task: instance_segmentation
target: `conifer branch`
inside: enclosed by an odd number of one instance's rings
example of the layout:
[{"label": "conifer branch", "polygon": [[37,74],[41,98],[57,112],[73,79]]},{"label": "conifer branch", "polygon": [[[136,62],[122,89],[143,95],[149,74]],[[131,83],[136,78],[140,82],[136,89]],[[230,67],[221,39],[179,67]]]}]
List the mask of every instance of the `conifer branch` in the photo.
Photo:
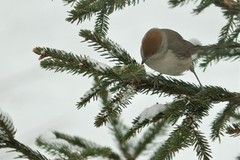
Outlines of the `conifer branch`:
[{"label": "conifer branch", "polygon": [[[234,60],[232,61],[239,60],[240,58],[240,44],[238,43],[234,43],[231,41],[229,41],[222,44],[222,42],[215,46],[211,47],[206,47],[209,48],[209,49],[203,52],[202,51],[200,55],[199,53],[199,57],[201,60],[199,66],[205,70],[206,68],[214,62],[218,62],[221,60]],[[224,36],[228,36],[226,35],[221,35],[221,37]]]},{"label": "conifer branch", "polygon": [[[197,5],[195,9],[193,9],[193,13],[198,14],[211,5],[214,5],[221,8],[223,11],[224,15],[228,22],[227,23],[224,27],[222,27],[219,37],[220,37],[219,42],[229,42],[227,41],[234,42],[239,42],[239,38],[240,30],[239,28],[240,24],[240,20],[239,16],[240,10],[240,4],[238,1],[230,0],[213,0],[215,1],[207,0],[201,0],[199,4]],[[174,7],[181,6],[188,3],[191,0],[169,0],[169,3],[171,7]],[[238,54],[239,56],[239,51]]]},{"label": "conifer branch", "polygon": [[113,134],[116,141],[116,143],[119,149],[123,156],[127,159],[134,159],[132,154],[131,151],[133,147],[133,145],[130,140],[129,142],[128,140],[128,142],[123,140],[123,137],[126,132],[127,132],[128,128],[127,126],[123,124],[119,117],[120,116],[116,117],[115,117],[110,120],[110,127],[109,127],[112,132],[112,134]]},{"label": "conifer branch", "polygon": [[[26,158],[30,160],[50,160],[47,158],[39,152],[37,151],[32,150],[31,148],[23,144],[15,139],[10,139],[12,140],[6,140],[2,143],[4,143],[4,145],[0,144],[0,148],[11,148],[12,150],[12,151],[16,152],[21,153],[20,155],[15,158]],[[0,142],[1,144],[1,140]]]},{"label": "conifer branch", "polygon": [[[151,158],[151,160],[159,159],[170,160],[175,154],[177,152],[180,150],[188,147],[194,145],[194,150],[196,150],[198,158],[201,159],[205,160],[209,160],[211,157],[210,153],[211,153],[208,143],[205,137],[206,136],[203,136],[201,132],[197,130],[199,126],[200,119],[202,119],[202,117],[196,114],[198,113],[189,108],[190,107],[187,103],[187,113],[186,113],[181,125],[177,126],[177,128],[171,132],[170,136],[169,137],[162,146],[158,148],[154,155]],[[199,114],[202,115],[202,113]]]},{"label": "conifer branch", "polygon": [[140,132],[141,129],[145,127],[145,126],[150,124],[151,122],[152,121],[148,120],[147,119],[141,122],[138,122],[139,117],[137,117],[134,121],[133,123],[132,121],[133,125],[126,133],[123,138],[123,140],[128,140],[132,137],[133,137],[139,132]]},{"label": "conifer branch", "polygon": [[[185,97],[181,98],[172,102],[171,105],[169,102],[168,107],[166,110],[163,114],[163,117],[167,119],[168,119],[169,122],[167,123],[175,124],[179,119],[180,118],[187,114],[187,110],[188,110],[187,106],[190,106],[190,109],[191,107],[192,109],[191,105],[192,106],[194,102],[191,102],[189,98],[190,97]],[[198,108],[200,108],[199,106]]]},{"label": "conifer branch", "polygon": [[127,65],[132,63],[136,63],[136,61],[131,57],[127,51],[122,48],[117,44],[112,41],[108,38],[107,38],[96,32],[93,32],[89,30],[81,30],[79,34],[80,36],[84,38],[87,43],[88,41],[90,47],[94,47],[95,51],[100,52],[101,54],[101,56],[105,56],[107,58],[105,59],[110,59],[110,61],[117,62],[117,64],[123,64]]},{"label": "conifer branch", "polygon": [[228,123],[230,118],[234,115],[237,108],[239,108],[239,104],[237,104],[229,103],[225,108],[223,111],[224,112],[218,113],[218,114],[214,121],[212,122],[211,133],[211,138],[214,140],[218,138],[220,142],[221,135],[222,137],[224,134],[225,129],[226,131],[227,123]]},{"label": "conifer branch", "polygon": [[169,0],[168,2],[171,8],[172,7],[173,8],[178,6],[182,6],[188,4],[190,0]]},{"label": "conifer branch", "polygon": [[109,23],[108,22],[109,19],[108,16],[106,12],[107,12],[106,7],[106,1],[104,6],[103,4],[103,8],[97,13],[97,18],[95,24],[95,32],[102,35],[103,36],[105,36],[107,34],[108,28]]},{"label": "conifer branch", "polygon": [[168,77],[166,78],[163,76],[148,75],[144,70],[139,64],[130,64],[123,67],[112,67],[112,68],[94,60],[84,56],[79,56],[63,51],[47,48],[35,48],[34,52],[38,54],[42,60],[40,65],[45,68],[50,70],[54,70],[60,72],[66,71],[73,74],[80,74],[92,76],[98,76],[102,78],[109,83],[115,83],[119,84],[118,88],[124,87],[128,84],[134,87],[137,92],[145,93],[146,94],[151,91],[153,95],[157,93],[159,94],[163,93],[167,95],[181,95],[192,96],[196,94],[200,91],[200,93],[205,94],[206,98],[210,97],[211,101],[213,102],[228,101],[228,99],[235,97],[238,93],[232,93],[220,87],[206,86],[202,92],[201,88],[189,83],[188,83]]},{"label": "conifer branch", "polygon": [[175,153],[180,151],[181,149],[186,148],[190,146],[192,142],[191,136],[191,132],[189,130],[189,126],[184,120],[183,122],[180,126],[176,127],[174,131],[172,131],[169,137],[162,146],[157,149],[154,154],[150,159],[153,160],[160,160],[158,159],[165,160],[171,160],[175,154]]},{"label": "conifer branch", "polygon": [[36,144],[43,149],[48,153],[56,157],[57,158],[65,160],[69,159],[72,160],[76,160],[78,159],[83,160],[84,158],[77,152],[80,152],[80,148],[76,150],[76,148],[73,149],[73,146],[72,146],[65,141],[57,140],[53,141],[53,140],[46,139],[42,137],[38,137],[36,140]]},{"label": "conifer branch", "polygon": [[102,94],[106,94],[105,93],[106,88],[108,88],[112,85],[113,85],[114,82],[108,81],[103,78],[104,79],[99,79],[99,77],[94,76],[94,80],[95,79],[97,78],[100,82],[101,80],[101,83],[93,84],[93,87],[84,93],[84,95],[80,98],[80,102],[77,102],[77,106],[79,110],[81,107],[85,107],[87,104],[88,103],[92,100],[96,100],[100,97],[104,95]]},{"label": "conifer branch", "polygon": [[[189,146],[195,144],[195,149],[197,153],[198,156],[202,159],[208,159],[211,157],[210,152],[209,145],[208,147],[207,142],[203,135],[198,131],[194,129],[199,127],[198,121],[199,122],[201,122],[201,120],[204,116],[208,115],[208,112],[211,106],[209,101],[207,100],[203,101],[199,101],[199,95],[201,98],[202,94],[200,93],[196,95],[190,98],[191,97],[186,97],[176,101],[168,105],[167,109],[163,112],[161,121],[159,122],[165,124],[166,122],[175,123],[180,117],[187,116],[183,122],[181,126],[177,126],[180,128],[181,127],[186,127],[185,129],[187,132],[187,128],[190,135],[188,136],[184,135],[187,133],[181,133],[181,136],[185,137],[182,141],[174,143],[175,144],[166,141],[164,149],[161,149],[156,152],[157,156],[156,154],[153,159],[171,159],[175,152],[181,149]],[[124,136],[129,136],[126,138],[137,132],[133,132],[135,131],[149,122],[148,120],[142,121],[143,124],[139,125],[138,120],[139,119],[136,119],[135,124],[135,128],[131,128],[128,133]],[[171,152],[171,147],[176,147],[176,146],[180,147]],[[196,139],[189,139],[186,137],[191,137]],[[169,140],[170,142],[170,139],[174,141],[170,135]],[[192,140],[192,144],[189,143],[187,142],[191,142]],[[136,128],[137,125],[138,128]],[[192,128],[192,132],[190,130],[191,130]],[[163,156],[165,157],[160,157]]]},{"label": "conifer branch", "polygon": [[40,152],[32,150],[32,149],[18,141],[14,138],[14,136],[16,132],[16,130],[10,116],[7,113],[3,112],[0,108],[0,148],[10,148],[11,150],[12,151],[20,153],[16,158],[27,158],[33,160],[48,160],[45,156],[40,153]]},{"label": "conifer branch", "polygon": [[[119,116],[115,116],[117,117],[111,117],[110,121],[109,125],[110,124],[109,128],[112,132],[112,134],[113,134],[119,149],[123,156],[127,159],[133,159],[132,155],[130,152],[130,151],[132,147],[131,142],[129,142],[123,141],[123,136],[125,133],[129,128],[125,125],[121,121]],[[110,102],[109,103],[111,96],[109,91],[106,87],[105,90],[104,88],[101,95],[100,95],[102,102],[103,107],[108,106]],[[100,85],[102,83],[100,79],[96,77],[95,78],[95,83],[96,85]]]},{"label": "conifer branch", "polygon": [[112,118],[117,117],[117,115],[121,113],[122,109],[123,108],[127,108],[125,107],[131,103],[130,101],[132,98],[136,93],[134,88],[130,86],[126,86],[126,87],[121,89],[109,102],[109,103],[104,105],[104,106],[96,118],[95,123],[96,126],[98,127],[106,123],[107,122],[109,122]]},{"label": "conifer branch", "polygon": [[65,52],[65,51],[47,48],[42,48],[38,47],[33,49],[33,50],[36,54],[40,55],[40,59],[41,61],[40,65],[44,68],[48,70],[53,70],[56,72],[60,72],[67,71],[68,73],[77,74],[83,74],[83,76],[87,76],[85,75],[91,76],[95,75],[104,78],[106,78],[105,74],[106,75],[107,75],[114,79],[120,79],[112,68],[102,63],[88,57],[87,56],[75,55],[74,54]]},{"label": "conifer branch", "polygon": [[231,135],[235,137],[236,136],[240,136],[240,123],[233,123],[233,124],[226,127],[226,133]]},{"label": "conifer branch", "polygon": [[[198,103],[204,102],[213,103],[228,101],[235,97],[237,97],[238,93],[232,93],[222,88],[218,87],[207,86],[202,90],[194,85],[173,79],[168,79],[162,76],[146,75],[145,71],[137,64],[130,64],[123,67],[115,67],[111,68],[103,65],[86,57],[78,56],[62,51],[46,48],[35,48],[33,51],[40,55],[41,60],[42,58],[41,64],[44,68],[51,69],[58,71],[67,71],[69,72],[92,76],[97,76],[104,80],[106,85],[105,87],[112,83],[118,84],[113,88],[109,88],[117,95],[110,101],[109,105],[105,106],[96,118],[95,126],[100,126],[108,121],[113,117],[119,114],[130,102],[132,96],[138,92],[147,94],[150,90],[154,94],[158,93],[159,94],[163,93],[167,95],[185,95],[190,97],[190,101],[194,98],[199,100]],[[87,103],[93,97],[97,97],[98,91],[97,89],[96,92],[93,92],[84,98],[83,99],[82,104],[80,101],[79,105],[83,105]],[[130,92],[125,86],[130,86],[134,88],[135,92]],[[179,106],[185,106],[183,104]],[[174,119],[177,120],[176,116]]]},{"label": "conifer branch", "polygon": [[[236,15],[238,14],[240,9],[239,10],[240,5],[238,1],[230,0],[213,0],[215,1],[209,0],[201,0],[199,4],[198,3],[195,9],[193,9],[193,13],[194,13],[198,14],[211,5],[215,5],[215,6],[219,7],[225,11],[227,11],[232,12],[230,13]],[[169,3],[171,7],[173,7],[182,6],[187,4],[191,1],[194,1],[192,0],[169,0]]]},{"label": "conifer branch", "polygon": [[232,15],[226,15],[226,17],[228,20],[227,24],[223,27],[222,28],[220,34],[220,41],[225,41],[229,39],[231,32],[233,32],[233,29],[235,25],[234,20],[234,16]]},{"label": "conifer branch", "polygon": [[240,5],[239,1],[231,0],[223,0],[225,1],[220,0],[216,0],[212,2],[215,4],[213,5],[217,5],[216,6],[221,8],[223,11],[228,12],[228,14],[238,15],[240,10]]},{"label": "conifer branch", "polygon": [[[150,136],[153,140],[154,138],[154,133],[158,133],[156,132],[161,130],[160,129],[164,127],[164,124],[166,124],[168,119],[168,117],[164,115],[165,113],[165,111],[163,110],[168,110],[169,106],[159,106],[158,104],[157,104],[153,106],[145,109],[140,115],[133,120],[132,124],[133,124],[131,128],[127,131],[123,138],[125,140],[127,140],[133,137],[138,133],[136,132],[140,132],[141,129],[147,125],[151,125],[152,129],[151,128],[146,132],[144,136],[148,137],[148,135],[152,135]],[[149,142],[148,141],[144,142],[145,143]],[[166,108],[162,109],[160,108],[163,108],[164,107]],[[156,108],[157,106],[158,110]],[[141,141],[140,143],[142,143]]]},{"label": "conifer branch", "polygon": [[84,95],[80,98],[80,102],[77,102],[77,105],[78,109],[79,109],[86,106],[88,102],[89,104],[91,100],[91,99],[96,100],[97,100],[98,96],[98,94],[101,90],[102,87],[97,86],[93,86],[90,90],[86,91]]},{"label": "conifer branch", "polygon": [[10,140],[14,139],[14,136],[16,132],[16,130],[13,123],[11,119],[8,115],[8,114],[4,112],[0,109],[0,142],[6,140]]},{"label": "conifer branch", "polygon": [[161,122],[157,122],[153,124],[153,125],[148,128],[148,129],[139,140],[135,146],[134,149],[134,157],[136,158],[141,154],[147,150],[148,150],[148,145],[152,144],[154,139],[156,139],[156,138],[161,136],[165,134],[166,124],[167,123],[163,120],[159,121]]},{"label": "conifer branch", "polygon": [[202,0],[198,6],[194,9],[193,8],[193,13],[197,14],[201,13],[204,9],[208,8],[213,2],[210,0]]},{"label": "conifer branch", "polygon": [[82,22],[86,20],[87,19],[91,19],[93,15],[99,14],[103,9],[107,10],[104,12],[108,15],[109,15],[115,11],[118,10],[120,10],[126,7],[126,6],[135,5],[139,3],[139,0],[113,0],[115,1],[109,0],[67,0],[63,0],[68,4],[72,3],[74,10],[73,8],[70,12],[69,10],[69,17],[65,19],[73,24],[75,21]]},{"label": "conifer branch", "polygon": [[157,94],[161,95],[163,94],[166,96],[175,95],[173,96],[180,95],[185,95],[190,96],[195,94],[202,90],[201,89],[201,88],[193,84],[188,83],[181,80],[173,79],[175,78],[159,75],[148,74],[146,75],[141,77],[140,82],[136,84],[137,90],[142,93],[145,94]]},{"label": "conifer branch", "polygon": [[53,132],[54,136],[50,137],[45,137],[45,138],[41,136],[37,138],[36,142],[38,146],[42,147],[44,149],[49,153],[60,158],[60,159],[77,160],[84,160],[89,157],[103,157],[111,159],[119,159],[119,156],[115,153],[109,148],[107,147],[103,147],[85,139],[74,136],[73,137],[59,132],[54,131],[56,132]]},{"label": "conifer branch", "polygon": [[84,158],[85,156],[84,160],[85,159],[88,157],[101,157],[110,159],[119,160],[120,160],[120,157],[116,154],[113,152],[112,151],[110,148],[106,147],[102,147],[100,148],[88,148],[82,151],[81,154]]},{"label": "conifer branch", "polygon": [[56,131],[53,132],[53,133],[56,137],[57,139],[61,139],[65,140],[72,145],[78,146],[80,148],[91,148],[98,147],[100,146],[95,143],[90,141],[76,136],[72,136]]},{"label": "conifer branch", "polygon": [[[213,103],[218,103],[221,101],[215,101],[218,99],[224,98],[221,100],[225,101],[224,99],[225,99],[227,95],[221,94],[215,94],[218,92],[211,92],[215,90],[211,90],[214,88],[209,88],[200,92],[194,96],[190,97],[186,97],[179,100],[177,100],[170,104],[168,104],[169,106],[164,113],[163,116],[168,118],[169,122],[175,123],[180,117],[182,117],[186,115],[190,115],[194,117],[194,121],[199,122],[201,122],[202,117],[208,116],[209,109],[211,108]],[[227,98],[226,101],[230,101],[229,102],[230,106],[229,104],[226,108],[228,108],[227,112],[229,116],[233,116],[235,112],[235,110],[239,105],[238,101],[235,100],[235,96],[231,98]],[[225,90],[220,89],[223,91]],[[197,125],[197,123],[194,124]],[[215,126],[214,129],[216,129]],[[194,126],[197,127],[199,126]]]},{"label": "conifer branch", "polygon": [[240,13],[240,3],[237,10],[227,9],[223,12],[225,17],[227,20],[228,21],[226,25],[222,27],[219,38],[219,42],[231,42],[229,43],[237,42],[239,45],[240,39],[239,40],[240,29],[239,31],[240,23],[240,19],[238,14]]},{"label": "conifer branch", "polygon": [[196,86],[196,85],[181,81],[182,80],[177,80],[170,77],[159,76],[151,75],[146,75],[145,77],[141,77],[139,84],[136,84],[137,87],[136,90],[144,94],[149,94],[150,91],[152,95],[153,94],[163,94],[167,96],[173,95],[174,96],[183,95],[191,97],[197,95],[200,99],[206,97],[204,98],[208,99],[214,103],[231,100],[231,98],[238,97],[239,100],[239,93],[232,93],[223,88],[214,86],[204,86],[204,90],[201,90],[201,88]]},{"label": "conifer branch", "polygon": [[198,158],[200,160],[200,159],[205,160],[210,160],[212,158],[211,154],[211,150],[207,140],[205,136],[201,132],[197,130],[193,130],[193,136],[194,150],[196,150]]},{"label": "conifer branch", "polygon": [[69,10],[69,16],[70,17],[66,18],[66,21],[73,23],[76,21],[79,21],[76,23],[79,23],[85,21],[86,19],[90,19],[93,15],[101,9],[98,5],[98,8],[94,7],[93,7],[96,1],[94,0],[75,0],[74,4],[73,1],[74,0],[63,0],[68,3],[72,3],[74,10],[73,8],[70,12]]}]

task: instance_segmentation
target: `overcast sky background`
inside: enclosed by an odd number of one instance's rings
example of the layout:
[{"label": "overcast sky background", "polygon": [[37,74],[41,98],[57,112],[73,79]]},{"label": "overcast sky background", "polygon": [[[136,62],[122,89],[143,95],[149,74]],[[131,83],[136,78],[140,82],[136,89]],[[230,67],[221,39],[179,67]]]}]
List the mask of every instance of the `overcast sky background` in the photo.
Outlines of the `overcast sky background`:
[{"label": "overcast sky background", "polygon": [[[97,102],[91,104],[78,111],[75,105],[83,94],[91,87],[91,80],[80,75],[72,75],[65,73],[55,73],[51,71],[46,71],[40,68],[38,58],[32,51],[35,46],[48,47],[70,51],[76,54],[84,54],[99,59],[98,53],[93,52],[92,48],[88,48],[86,43],[81,43],[82,39],[78,36],[79,29],[83,28],[92,29],[95,20],[88,21],[78,25],[69,23],[65,21],[70,6],[64,6],[63,1],[40,0],[27,0],[23,1],[1,1],[0,17],[1,21],[0,30],[0,46],[1,52],[0,65],[0,108],[11,115],[17,130],[16,138],[22,142],[36,149],[35,142],[35,138],[44,133],[50,130],[55,130],[89,139],[103,145],[109,146],[116,149],[114,142],[107,127],[95,128],[93,124],[100,107]],[[178,31],[185,39],[198,38],[204,45],[218,42],[217,41],[220,29],[226,23],[219,9],[213,6],[204,11],[205,12],[197,16],[192,15],[193,4],[187,5],[180,8],[170,9],[166,1],[149,0],[134,7],[128,7],[121,11],[115,13],[110,16],[110,27],[108,36],[128,51],[137,61],[141,61],[139,50],[141,40],[145,32],[152,27],[168,28]],[[239,91],[240,87],[240,67],[239,62],[226,62],[222,61],[217,64],[212,65],[205,72],[197,67],[196,71],[201,81],[205,85],[215,85],[224,87],[232,91]],[[139,115],[146,107],[150,107],[157,102],[162,103],[170,102],[171,98],[164,98],[156,96],[137,95],[133,100],[131,105],[123,111],[124,123],[131,125],[132,119]],[[210,143],[213,153],[213,159],[220,160],[233,160],[240,152],[240,143],[239,138],[229,138],[227,135],[222,141],[220,145],[216,142]],[[213,107],[208,118],[205,118],[203,122],[202,131],[208,134],[210,129],[209,124],[220,110],[224,107],[221,103]],[[197,159],[191,148],[177,154],[174,160],[180,160],[185,159],[192,160]],[[183,76],[175,77],[177,78],[195,83],[197,82],[194,76],[191,72],[186,72]],[[0,160],[11,160],[13,156],[0,150]]]}]

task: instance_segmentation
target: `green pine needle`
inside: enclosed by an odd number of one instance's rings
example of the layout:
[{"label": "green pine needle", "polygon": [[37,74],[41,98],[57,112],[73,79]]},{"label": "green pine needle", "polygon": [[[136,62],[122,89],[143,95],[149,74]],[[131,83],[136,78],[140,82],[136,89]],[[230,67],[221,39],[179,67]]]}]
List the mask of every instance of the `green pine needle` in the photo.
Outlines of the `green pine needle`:
[{"label": "green pine needle", "polygon": [[72,136],[56,131],[53,132],[53,133],[56,137],[57,139],[61,139],[65,140],[72,145],[79,146],[77,147],[84,148],[95,148],[100,146],[95,143],[90,141],[76,136]]},{"label": "green pine needle", "polygon": [[102,10],[97,13],[97,18],[95,24],[95,32],[102,35],[103,36],[105,36],[107,34],[108,28],[109,23],[108,22],[109,19],[107,14],[106,11],[106,5],[104,5],[102,9]]},{"label": "green pine needle", "polygon": [[15,133],[16,135],[16,130],[13,123],[11,119],[8,115],[8,114],[2,111],[1,110],[0,108],[0,142],[2,141],[14,139]]},{"label": "green pine needle", "polygon": [[223,112],[218,113],[217,117],[215,119],[212,123],[211,132],[211,136],[212,140],[220,139],[218,140],[220,141],[221,136],[225,135],[224,134],[225,129],[226,131],[227,124],[232,116],[233,114],[234,116],[235,111],[239,106],[239,104],[235,104],[229,103],[225,108],[223,111]]},{"label": "green pine needle", "polygon": [[201,160],[210,160],[212,158],[211,154],[211,150],[207,140],[205,136],[201,132],[197,130],[193,130],[193,137],[194,149],[197,153],[198,159]]},{"label": "green pine needle", "polygon": [[226,128],[226,133],[231,135],[235,137],[240,136],[240,123],[233,123],[232,125],[228,125]]},{"label": "green pine needle", "polygon": [[117,160],[121,160],[120,159],[119,155],[113,152],[112,151],[110,148],[106,147],[102,147],[100,148],[88,148],[84,150],[81,152],[81,156],[85,157],[84,158],[84,160],[89,157],[99,157],[111,159]]},{"label": "green pine needle", "polygon": [[100,127],[98,126],[103,126],[101,125],[105,124],[122,112],[122,108],[125,108],[132,102],[130,101],[136,93],[133,87],[129,86],[125,86],[127,87],[123,88],[118,92],[116,94],[113,98],[111,98],[107,105],[106,103],[105,105],[97,116],[95,120],[95,126]]},{"label": "green pine needle", "polygon": [[174,131],[170,134],[169,138],[167,139],[165,143],[158,148],[150,159],[151,160],[170,160],[174,157],[175,153],[180,151],[181,150],[190,146],[191,146],[192,141],[191,138],[191,133],[189,130],[189,126],[185,124],[181,124],[183,125],[176,127]]},{"label": "green pine needle", "polygon": [[[147,150],[149,149],[149,150],[151,149],[147,147],[150,145],[152,145],[151,148],[154,147],[153,143],[156,138],[161,136],[165,135],[166,129],[166,121],[162,120],[158,122],[157,122],[152,125],[145,131],[143,135],[139,140],[135,147],[134,148],[134,157],[137,157]],[[129,138],[128,137],[124,137],[127,138]],[[127,134],[125,135],[127,136]]]},{"label": "green pine needle", "polygon": [[126,50],[125,50],[108,38],[105,38],[107,37],[101,35],[101,33],[95,32],[93,32],[89,30],[81,30],[79,34],[79,35],[85,39],[85,41],[89,43],[91,47],[94,47],[95,51],[100,52],[102,56],[106,57],[106,59],[110,59],[110,61],[117,62],[117,64],[125,64],[127,65],[132,63],[136,63],[135,59],[132,58]]}]

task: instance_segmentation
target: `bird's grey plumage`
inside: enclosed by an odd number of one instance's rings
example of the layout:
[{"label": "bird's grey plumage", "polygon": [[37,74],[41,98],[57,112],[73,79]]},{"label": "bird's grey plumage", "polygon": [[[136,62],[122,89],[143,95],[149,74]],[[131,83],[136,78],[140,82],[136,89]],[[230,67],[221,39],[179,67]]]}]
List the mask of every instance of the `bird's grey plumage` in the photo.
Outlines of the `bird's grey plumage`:
[{"label": "bird's grey plumage", "polygon": [[168,35],[168,48],[172,48],[170,49],[180,58],[186,58],[190,57],[194,54],[196,54],[199,50],[200,52],[201,47],[199,46],[194,45],[191,43],[183,39],[183,37],[181,35],[174,31],[169,29],[160,29]]}]

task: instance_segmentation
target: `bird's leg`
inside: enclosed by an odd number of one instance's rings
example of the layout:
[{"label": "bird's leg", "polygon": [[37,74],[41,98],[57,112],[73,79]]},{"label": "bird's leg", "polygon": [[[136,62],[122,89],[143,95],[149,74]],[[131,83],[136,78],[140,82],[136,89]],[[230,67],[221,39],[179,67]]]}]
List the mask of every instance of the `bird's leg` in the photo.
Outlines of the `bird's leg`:
[{"label": "bird's leg", "polygon": [[203,88],[203,86],[200,81],[194,69],[194,65],[191,65],[190,70],[195,76],[200,85],[201,88]]}]

